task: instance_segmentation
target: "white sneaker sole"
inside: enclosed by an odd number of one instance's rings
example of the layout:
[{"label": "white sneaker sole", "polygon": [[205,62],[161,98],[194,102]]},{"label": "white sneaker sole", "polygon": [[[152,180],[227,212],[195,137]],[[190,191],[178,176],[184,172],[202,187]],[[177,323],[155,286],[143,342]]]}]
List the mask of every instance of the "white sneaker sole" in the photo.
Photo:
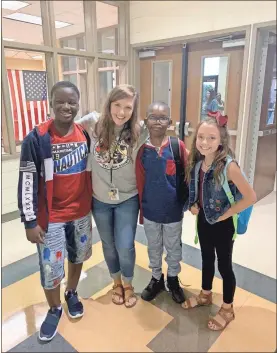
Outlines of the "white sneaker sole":
[{"label": "white sneaker sole", "polygon": [[[53,335],[49,338],[47,337],[41,337],[40,335],[40,331],[38,336],[39,340],[40,340],[44,342],[51,341],[55,336],[58,330],[58,325],[57,328]],[[63,311],[60,317],[60,320],[63,314]]]},{"label": "white sneaker sole", "polygon": [[41,337],[39,333],[39,337],[38,335],[40,341],[46,342],[47,341],[51,341],[55,336],[57,332],[57,328],[53,335],[49,338],[45,337]]},{"label": "white sneaker sole", "polygon": [[84,313],[75,315],[76,316],[72,316],[68,310],[68,314],[71,319],[75,319],[83,317]]}]

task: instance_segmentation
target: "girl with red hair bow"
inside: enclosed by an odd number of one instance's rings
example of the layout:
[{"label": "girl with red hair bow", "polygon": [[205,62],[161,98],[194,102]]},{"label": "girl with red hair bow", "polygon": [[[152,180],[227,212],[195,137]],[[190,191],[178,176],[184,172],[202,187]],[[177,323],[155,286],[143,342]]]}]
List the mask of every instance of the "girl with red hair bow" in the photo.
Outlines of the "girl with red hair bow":
[{"label": "girl with red hair bow", "polygon": [[[235,318],[233,307],[233,302],[236,285],[236,281],[232,266],[232,257],[235,229],[232,217],[255,203],[256,194],[243,175],[236,161],[230,146],[230,138],[227,128],[228,116],[217,112],[209,112],[207,117],[199,123],[193,140],[186,171],[186,179],[189,185],[189,208],[192,214],[197,215],[197,228],[202,258],[202,289],[200,294],[185,301],[182,306],[185,310],[199,306],[212,304],[212,284],[215,272],[215,251],[218,259],[218,268],[223,280],[223,304],[216,316],[209,319],[208,327],[212,330],[222,330]],[[230,189],[236,203],[231,205],[222,185],[223,176],[227,176]]]}]

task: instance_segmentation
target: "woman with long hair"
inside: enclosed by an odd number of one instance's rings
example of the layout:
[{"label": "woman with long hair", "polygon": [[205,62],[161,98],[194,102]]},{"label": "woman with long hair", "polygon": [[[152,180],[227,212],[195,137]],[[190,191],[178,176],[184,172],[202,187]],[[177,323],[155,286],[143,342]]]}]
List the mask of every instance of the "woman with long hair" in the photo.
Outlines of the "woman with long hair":
[{"label": "woman with long hair", "polygon": [[214,89],[210,88],[209,90],[208,88],[206,95],[206,99],[203,105],[203,113],[207,114],[209,112],[217,112],[218,110],[218,103],[216,97],[216,93]]},{"label": "woman with long hair", "polygon": [[102,243],[104,255],[110,274],[114,281],[112,299],[113,303],[119,305],[124,304],[128,308],[132,307],[138,302],[132,284],[135,262],[135,251],[134,240],[136,231],[139,209],[138,192],[136,184],[135,163],[138,150],[148,137],[148,132],[146,128],[140,125],[138,114],[138,94],[131,85],[118,85],[110,92],[107,98],[100,119],[92,113],[82,118],[81,123],[91,135],[92,144],[90,158],[90,166],[92,173],[93,196],[92,205],[93,215]]}]

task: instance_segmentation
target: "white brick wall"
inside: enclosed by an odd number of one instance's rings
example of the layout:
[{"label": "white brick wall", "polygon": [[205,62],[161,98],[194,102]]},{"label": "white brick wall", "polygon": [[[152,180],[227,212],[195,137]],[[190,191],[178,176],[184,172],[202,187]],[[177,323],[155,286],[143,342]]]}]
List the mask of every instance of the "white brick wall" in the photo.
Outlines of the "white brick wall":
[{"label": "white brick wall", "polygon": [[256,23],[276,20],[276,1],[130,1],[130,40],[132,44],[162,39],[195,34],[242,26]]}]

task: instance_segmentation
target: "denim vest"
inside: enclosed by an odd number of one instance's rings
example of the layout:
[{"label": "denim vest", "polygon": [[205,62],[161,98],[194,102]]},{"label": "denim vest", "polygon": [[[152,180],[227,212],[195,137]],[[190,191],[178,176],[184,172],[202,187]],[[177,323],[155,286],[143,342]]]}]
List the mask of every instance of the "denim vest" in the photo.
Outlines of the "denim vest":
[{"label": "denim vest", "polygon": [[[202,192],[203,198],[203,209],[206,219],[208,223],[212,224],[216,223],[217,219],[225,213],[231,206],[227,196],[223,190],[222,186],[217,186],[214,179],[214,166],[212,165],[210,169],[205,173],[202,186],[204,191]],[[191,179],[189,187],[189,208],[195,204],[198,200],[199,196],[199,175],[202,161],[198,161],[191,173]],[[231,191],[234,197],[235,201],[242,199],[242,195],[234,184],[230,181],[229,186]]]}]

